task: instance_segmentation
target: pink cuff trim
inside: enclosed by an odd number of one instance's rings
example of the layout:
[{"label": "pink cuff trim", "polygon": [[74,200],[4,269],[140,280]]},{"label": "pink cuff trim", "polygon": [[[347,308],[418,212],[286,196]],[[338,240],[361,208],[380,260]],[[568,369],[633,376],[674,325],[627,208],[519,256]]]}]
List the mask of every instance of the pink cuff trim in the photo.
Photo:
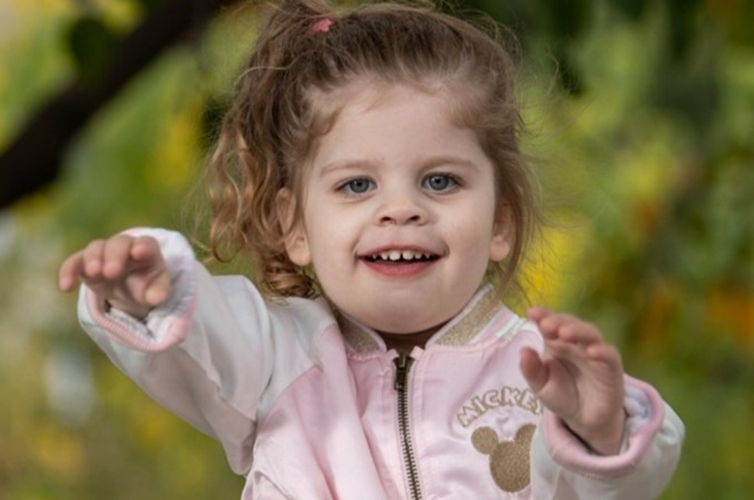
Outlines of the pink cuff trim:
[{"label": "pink cuff trim", "polygon": [[105,304],[88,288],[82,285],[87,310],[94,322],[116,341],[130,348],[148,352],[155,352],[164,350],[183,341],[187,336],[192,322],[196,299],[195,261],[192,249],[183,236],[178,233],[158,229],[144,228],[135,228],[123,232],[135,236],[150,236],[158,241],[170,274],[173,292],[164,304],[152,310],[143,322],[117,309],[105,310]]},{"label": "pink cuff trim", "polygon": [[663,400],[654,388],[646,383],[625,375],[627,397],[626,400],[628,445],[620,454],[612,456],[601,456],[593,454],[565,425],[561,419],[549,411],[545,411],[540,426],[545,445],[553,460],[570,470],[589,477],[611,479],[628,475],[639,465],[652,445],[654,438],[661,428],[665,416]]},{"label": "pink cuff trim", "polygon": [[155,336],[147,326],[148,320],[142,322],[126,314],[113,309],[109,313],[104,311],[104,306],[93,292],[87,288],[85,293],[89,313],[94,321],[101,327],[108,332],[113,339],[128,347],[147,352],[157,352],[162,351],[185,340],[188,334],[195,307],[195,298],[193,295],[187,308],[178,316],[174,317],[163,335]]}]

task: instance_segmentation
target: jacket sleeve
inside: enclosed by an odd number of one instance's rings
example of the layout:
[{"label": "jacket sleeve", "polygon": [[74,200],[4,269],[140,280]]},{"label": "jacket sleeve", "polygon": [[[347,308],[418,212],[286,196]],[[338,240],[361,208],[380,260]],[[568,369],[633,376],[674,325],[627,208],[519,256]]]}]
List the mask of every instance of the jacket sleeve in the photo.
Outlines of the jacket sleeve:
[{"label": "jacket sleeve", "polygon": [[[291,315],[275,313],[280,310],[266,303],[251,283],[240,277],[213,278],[195,259],[190,246],[180,234],[158,229],[137,229],[129,233],[154,237],[159,243],[168,266],[173,291],[166,303],[152,310],[143,322],[115,309],[110,309],[84,286],[79,298],[79,318],[85,330],[116,365],[156,401],[202,431],[218,439],[224,447],[232,469],[239,474],[248,473],[260,407],[265,393],[271,385],[276,364],[281,359],[288,368],[298,360],[308,359],[292,333],[300,329]],[[290,335],[272,335],[286,329]]]},{"label": "jacket sleeve", "polygon": [[539,500],[589,500],[646,500],[658,498],[669,482],[678,462],[685,431],[681,420],[652,387],[645,383],[627,376],[625,408],[628,415],[625,440],[620,454],[613,456],[599,456],[594,454],[573,434],[566,428],[561,420],[553,414],[546,411],[533,440],[531,468],[532,480],[532,498]]}]

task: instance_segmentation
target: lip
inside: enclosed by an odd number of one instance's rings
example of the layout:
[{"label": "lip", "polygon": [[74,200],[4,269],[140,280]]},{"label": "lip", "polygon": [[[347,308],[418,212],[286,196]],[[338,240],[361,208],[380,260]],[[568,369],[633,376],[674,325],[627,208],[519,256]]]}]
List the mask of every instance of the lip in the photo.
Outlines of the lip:
[{"label": "lip", "polygon": [[438,258],[442,256],[440,252],[434,250],[420,245],[402,244],[388,244],[364,252],[358,253],[358,258],[363,259],[383,253],[388,253],[392,251],[410,251],[421,254],[429,254]]},{"label": "lip", "polygon": [[372,261],[362,258],[361,260],[367,267],[381,275],[389,277],[411,277],[419,275],[426,271],[438,261],[436,260],[431,260],[417,261],[397,263],[389,261]]},{"label": "lip", "polygon": [[[374,272],[387,277],[411,277],[419,275],[425,272],[435,264],[442,256],[440,253],[422,246],[412,245],[392,244],[378,247],[363,253],[358,256],[359,260]],[[381,259],[373,260],[370,257],[394,251],[410,251],[416,254],[431,255],[432,259],[424,260],[394,261]]]}]

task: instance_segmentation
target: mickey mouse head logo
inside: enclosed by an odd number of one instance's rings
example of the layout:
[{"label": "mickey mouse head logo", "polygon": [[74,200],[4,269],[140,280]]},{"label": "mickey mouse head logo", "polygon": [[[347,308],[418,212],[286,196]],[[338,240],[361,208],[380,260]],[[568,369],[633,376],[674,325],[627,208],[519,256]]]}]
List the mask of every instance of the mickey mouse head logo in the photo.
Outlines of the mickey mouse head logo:
[{"label": "mickey mouse head logo", "polygon": [[475,430],[471,437],[472,443],[476,450],[485,455],[490,455],[490,472],[497,486],[505,492],[517,492],[529,485],[530,479],[530,446],[536,426],[532,424],[526,424],[517,431],[514,442],[507,441],[499,442],[496,431],[489,427],[481,427]]}]

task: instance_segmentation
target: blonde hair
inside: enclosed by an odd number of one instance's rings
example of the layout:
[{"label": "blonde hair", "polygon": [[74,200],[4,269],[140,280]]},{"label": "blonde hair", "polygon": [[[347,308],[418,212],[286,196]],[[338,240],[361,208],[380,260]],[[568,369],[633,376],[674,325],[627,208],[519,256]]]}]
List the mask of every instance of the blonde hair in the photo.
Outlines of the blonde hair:
[{"label": "blonde hair", "polygon": [[304,165],[313,152],[317,139],[325,135],[336,118],[338,110],[323,110],[323,97],[361,78],[380,83],[441,84],[452,98],[454,120],[475,131],[484,150],[494,164],[499,204],[507,207],[516,232],[512,251],[505,263],[492,263],[490,268],[505,286],[513,283],[537,215],[527,164],[518,146],[522,123],[513,88],[514,72],[510,57],[496,38],[462,20],[437,12],[431,4],[412,6],[393,3],[369,4],[349,9],[337,9],[320,0],[287,0],[273,10],[260,34],[238,88],[236,98],[225,118],[208,166],[209,197],[214,216],[210,227],[210,245],[215,259],[227,261],[240,251],[249,252],[257,265],[257,281],[262,290],[273,295],[305,297],[315,295],[315,282],[308,273],[291,262],[285,251],[285,222],[280,220],[276,198],[282,188],[301,196]]}]

